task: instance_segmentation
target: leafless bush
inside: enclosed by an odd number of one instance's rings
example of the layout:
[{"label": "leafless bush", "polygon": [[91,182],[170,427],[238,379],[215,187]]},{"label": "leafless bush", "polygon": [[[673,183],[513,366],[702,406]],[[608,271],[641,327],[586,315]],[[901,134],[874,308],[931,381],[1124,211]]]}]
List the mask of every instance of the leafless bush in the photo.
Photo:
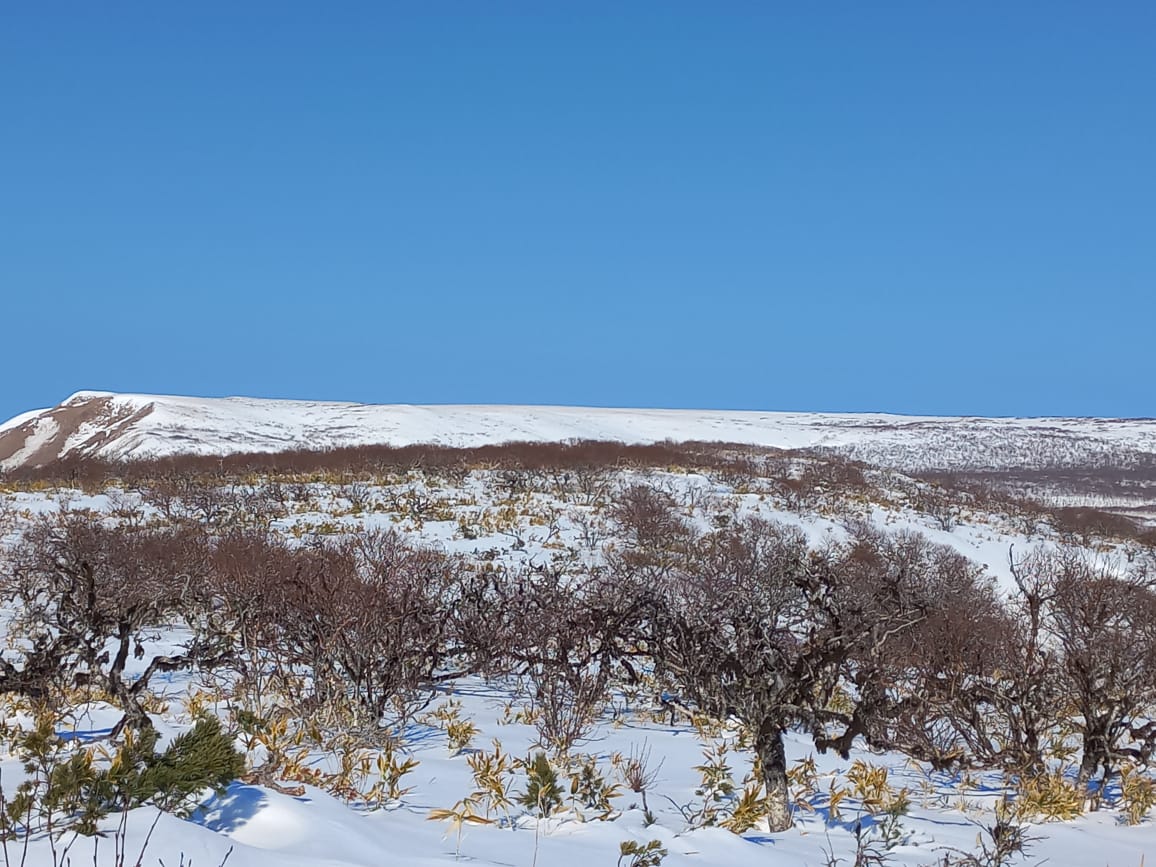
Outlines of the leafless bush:
[{"label": "leafless bush", "polygon": [[616,662],[628,655],[621,643],[632,615],[612,586],[597,576],[569,576],[558,569],[546,568],[525,571],[501,585],[501,609],[504,619],[502,645],[514,671],[528,680],[535,719],[543,744],[559,755],[566,755],[603,712]]},{"label": "leafless bush", "polygon": [[919,595],[930,602],[920,605],[919,620],[890,643],[887,655],[874,659],[876,682],[891,685],[876,696],[878,703],[866,726],[869,738],[878,744],[897,748],[937,766],[985,764],[1027,772],[1040,769],[1046,737],[1058,721],[1059,684],[1042,648],[1042,625],[1032,626],[1032,611],[1038,597],[1030,587],[1009,607],[1001,601],[990,578],[960,554],[910,532],[891,536],[860,527],[847,561],[853,571],[883,572],[900,581],[920,586]]},{"label": "leafless bush", "polygon": [[1011,564],[1017,590],[1006,603],[957,581],[954,586],[966,592],[943,597],[946,603],[912,630],[910,646],[893,657],[890,677],[906,696],[897,702],[885,738],[910,753],[940,764],[956,761],[993,765],[1028,776],[1041,773],[1056,739],[1070,730],[1080,741],[1079,789],[1083,790],[1099,772],[1099,790],[1125,760],[1149,761],[1156,750],[1156,725],[1150,721],[1156,698],[1156,601],[1149,575],[1140,568],[1127,572],[1108,562],[1089,560],[1085,551],[1038,550]]},{"label": "leafless bush", "polygon": [[1077,783],[1081,789],[1101,770],[1100,792],[1125,758],[1147,763],[1156,749],[1156,724],[1150,717],[1156,702],[1156,595],[1147,576],[1119,571],[1107,563],[1090,563],[1085,556],[1054,554],[1049,556],[1051,597],[1046,625],[1058,648],[1066,695],[1074,705],[1073,724],[1083,743]]},{"label": "leafless bush", "polygon": [[168,520],[194,522],[210,526],[219,525],[232,512],[237,511],[238,504],[233,493],[222,486],[222,480],[170,471],[135,487],[143,502],[154,507]]},{"label": "leafless bush", "polygon": [[686,560],[694,535],[688,521],[679,512],[673,497],[648,485],[635,484],[620,492],[607,514],[617,527],[616,549],[610,553],[609,559],[618,571],[638,576],[642,572],[651,580],[666,574],[677,564]]},{"label": "leafless bush", "polygon": [[912,492],[911,503],[916,510],[934,519],[939,529],[949,533],[956,528],[960,515],[960,496],[946,490],[939,486],[924,485],[918,487]]},{"label": "leafless bush", "polygon": [[[200,632],[198,619],[208,603],[203,590],[210,548],[202,531],[189,525],[154,530],[106,524],[87,512],[66,512],[36,520],[10,552],[0,573],[0,593],[19,609],[12,626],[13,637],[19,639],[18,660],[0,659],[0,690],[51,700],[72,686],[91,685],[105,690],[126,714],[120,725],[152,726],[141,701],[155,673],[217,663],[222,650]],[[140,674],[131,677],[126,671],[130,661],[145,658],[150,638],[175,621],[186,623],[197,635],[180,655],[153,654]]]},{"label": "leafless bush", "polygon": [[1086,508],[1061,508],[1052,510],[1051,520],[1056,530],[1071,541],[1086,547],[1094,547],[1098,541],[1116,539],[1140,539],[1146,541],[1144,532],[1133,519],[1096,509]]},{"label": "leafless bush", "polygon": [[640,795],[644,812],[649,823],[654,821],[647,800],[647,792],[652,791],[657,783],[663,762],[661,759],[657,764],[652,764],[651,749],[647,744],[637,750],[632,746],[628,755],[619,757],[616,766],[626,788],[630,791]]},{"label": "leafless bush", "polygon": [[359,512],[368,509],[372,503],[372,488],[363,481],[353,481],[338,486],[334,492],[336,496],[347,501],[352,509]]},{"label": "leafless bush", "polygon": [[901,730],[884,722],[897,715],[902,701],[893,686],[917,627],[949,605],[957,584],[976,591],[975,573],[961,556],[914,535],[864,535],[847,548],[811,549],[800,531],[757,519],[746,519],[698,538],[690,552],[657,582],[632,571],[629,559],[617,562],[619,584],[636,588],[648,647],[659,673],[711,717],[736,717],[750,728],[768,798],[770,827],[780,830],[790,824],[783,735],[791,726],[802,726],[815,736],[817,747],[847,752],[855,735],[883,744],[895,739]]},{"label": "leafless bush", "polygon": [[408,446],[361,446],[322,450],[297,449],[274,453],[240,453],[223,456],[180,455],[154,459],[112,462],[88,458],[68,458],[42,467],[17,468],[7,473],[7,481],[15,485],[37,482],[97,488],[116,479],[132,487],[158,480],[325,476],[344,482],[351,478],[378,478],[417,470],[458,480],[471,468],[546,474],[563,469],[585,474],[593,470],[677,466],[701,469],[721,469],[750,460],[750,455],[773,452],[756,447],[697,442],[667,442],[645,445],[598,441],[575,441],[564,443],[510,443],[472,448],[457,448],[428,444]]},{"label": "leafless bush", "polygon": [[307,706],[356,709],[362,724],[403,721],[428,701],[436,684],[484,666],[491,639],[478,636],[486,621],[488,575],[434,551],[408,546],[396,533],[376,531],[314,547],[293,547],[276,537],[252,532],[234,534],[221,540],[215,556],[214,583],[249,663],[240,674],[250,680],[270,671],[277,672],[277,689],[300,682],[292,675],[306,673],[309,694],[286,696]]},{"label": "leafless bush", "polygon": [[613,488],[612,476],[607,467],[591,463],[587,465],[580,464],[573,467],[558,471],[560,478],[556,478],[555,486],[564,492],[569,492],[572,499],[579,505],[590,507],[599,506],[607,500]]}]

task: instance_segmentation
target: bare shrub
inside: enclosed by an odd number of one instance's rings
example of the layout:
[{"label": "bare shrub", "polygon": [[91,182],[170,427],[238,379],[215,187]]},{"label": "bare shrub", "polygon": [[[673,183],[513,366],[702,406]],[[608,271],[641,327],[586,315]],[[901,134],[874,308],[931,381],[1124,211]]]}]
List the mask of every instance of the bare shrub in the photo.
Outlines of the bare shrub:
[{"label": "bare shrub", "polygon": [[231,493],[221,486],[220,480],[178,472],[167,472],[137,486],[136,490],[143,502],[157,509],[166,519],[176,522],[194,522],[209,526],[219,525],[237,506]]},{"label": "bare shrub", "polygon": [[1095,547],[1100,540],[1121,539],[1133,539],[1141,536],[1142,532],[1135,521],[1127,517],[1110,513],[1099,509],[1070,507],[1052,510],[1051,517],[1053,525],[1059,533],[1070,541],[1086,547]]},{"label": "bare shrub", "polygon": [[131,487],[167,480],[178,485],[181,478],[200,482],[227,479],[325,477],[342,483],[353,477],[363,479],[402,475],[415,471],[459,481],[472,468],[525,473],[521,478],[543,480],[550,474],[568,471],[586,475],[587,490],[600,493],[597,470],[645,467],[677,467],[724,470],[733,465],[744,467],[752,455],[771,454],[774,450],[717,443],[692,442],[637,444],[603,441],[574,441],[563,443],[534,443],[518,442],[462,449],[432,444],[405,446],[372,445],[320,450],[296,449],[273,453],[238,453],[222,456],[181,455],[119,462],[88,458],[66,458],[42,467],[18,467],[5,474],[7,483],[76,485],[90,491],[115,480]]},{"label": "bare shrub", "polygon": [[[251,684],[272,670],[279,697],[309,707],[356,711],[353,725],[398,724],[429,702],[435,685],[481,667],[488,642],[477,633],[485,625],[489,576],[432,550],[409,546],[394,532],[373,531],[312,547],[295,547],[266,533],[236,533],[220,541],[215,556],[214,583],[247,661],[240,673]],[[307,684],[308,693],[296,692]]]},{"label": "bare shrub", "polygon": [[543,744],[559,756],[565,756],[597,720],[604,708],[616,661],[628,655],[620,643],[633,614],[608,582],[597,576],[570,576],[558,569],[544,568],[520,573],[501,585],[501,609],[505,623],[500,642],[514,672],[528,679],[534,719]]},{"label": "bare shrub", "polygon": [[1126,759],[1147,763],[1156,749],[1156,724],[1149,717],[1156,702],[1156,595],[1146,577],[1115,571],[1109,564],[1088,562],[1083,556],[1052,554],[1052,596],[1047,626],[1059,649],[1066,694],[1076,710],[1072,722],[1082,741],[1082,757],[1076,781],[1082,790],[1100,770],[1099,792]]},{"label": "bare shrub", "polygon": [[1076,787],[1082,792],[1099,773],[1098,792],[1125,761],[1149,762],[1156,748],[1156,726],[1149,715],[1156,702],[1156,596],[1144,571],[1125,572],[1108,563],[1088,560],[1086,553],[1068,550],[1038,550],[1011,564],[1017,592],[1003,605],[987,593],[950,597],[934,616],[926,617],[911,633],[910,647],[894,658],[891,676],[906,697],[898,702],[885,738],[908,752],[938,764],[972,762],[998,766],[1030,780],[1045,774],[1047,758],[1067,732],[1077,736],[1081,748]]},{"label": "bare shrub", "polygon": [[616,549],[609,553],[609,559],[618,572],[631,574],[637,579],[644,576],[652,580],[668,573],[678,564],[686,561],[694,536],[688,521],[679,513],[674,497],[649,485],[635,484],[620,492],[607,514],[617,528]]},{"label": "bare shrub", "polygon": [[1011,608],[1002,603],[989,576],[959,553],[912,533],[888,535],[860,527],[847,561],[854,573],[864,571],[891,575],[889,580],[916,584],[925,602],[920,604],[918,620],[889,643],[888,652],[873,659],[873,682],[890,686],[874,695],[878,705],[865,719],[865,733],[874,743],[900,749],[937,767],[982,763],[1028,773],[1041,767],[1047,735],[1057,724],[1060,704],[1059,685],[1041,647],[1042,625],[1031,626],[1030,609],[1036,597],[1030,587]]},{"label": "bare shrub", "polygon": [[916,536],[865,536],[846,548],[812,550],[799,530],[757,519],[745,519],[697,540],[690,555],[658,583],[625,572],[615,580],[633,585],[641,601],[646,642],[659,673],[706,713],[714,718],[736,717],[750,728],[766,795],[770,826],[779,831],[790,824],[783,735],[790,726],[802,726],[813,734],[818,748],[847,752],[856,734],[884,743],[898,731],[879,722],[895,715],[900,698],[894,689],[897,660],[911,647],[913,630],[941,606],[943,592],[958,582],[973,582],[972,572],[958,569],[963,559]]},{"label": "bare shrub", "polygon": [[[66,512],[36,520],[12,549],[0,574],[0,594],[13,601],[18,609],[11,632],[19,640],[16,661],[0,660],[0,689],[50,700],[72,686],[91,685],[104,689],[126,714],[116,730],[127,724],[140,728],[152,727],[142,701],[155,673],[217,663],[221,649],[199,631],[199,614],[206,608],[204,585],[210,548],[202,531],[189,525],[155,530],[108,525],[89,513]],[[175,622],[183,622],[201,637],[192,639],[182,655],[153,654],[139,675],[128,674],[129,661],[145,658],[147,642]]]}]

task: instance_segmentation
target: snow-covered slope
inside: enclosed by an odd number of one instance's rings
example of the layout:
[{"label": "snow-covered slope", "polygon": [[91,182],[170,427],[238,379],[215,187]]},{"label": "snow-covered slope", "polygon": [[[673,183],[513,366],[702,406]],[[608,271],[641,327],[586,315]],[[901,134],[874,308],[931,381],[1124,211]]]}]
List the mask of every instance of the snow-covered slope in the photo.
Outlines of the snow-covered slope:
[{"label": "snow-covered slope", "polygon": [[[117,865],[131,862],[206,867],[379,867],[393,864],[420,867],[593,867],[647,863],[619,857],[621,843],[657,841],[668,853],[660,867],[815,867],[826,864],[919,867],[997,863],[978,854],[1014,788],[998,770],[937,771],[900,753],[872,750],[858,738],[847,757],[817,751],[814,741],[801,730],[786,734],[788,765],[800,773],[793,790],[794,828],[770,834],[763,821],[739,835],[698,817],[707,804],[727,809],[734,796],[709,801],[702,784],[713,754],[726,760],[722,773],[737,784],[752,770],[751,755],[733,722],[710,730],[672,716],[647,689],[618,690],[573,750],[611,785],[621,783],[621,758],[637,758],[650,773],[646,796],[619,784],[607,813],[587,807],[571,794],[561,810],[539,821],[521,802],[495,809],[479,794],[472,759],[499,747],[509,757],[531,756],[541,749],[530,686],[514,678],[465,677],[441,685],[430,711],[458,708],[453,717],[420,716],[399,732],[398,758],[414,762],[398,779],[399,796],[371,795],[378,771],[340,773],[352,757],[377,762],[379,741],[337,737],[290,739],[294,767],[272,781],[234,781],[224,793],[209,798],[186,820],[148,806],[101,820],[102,837],[36,834],[24,856],[20,840],[9,841],[12,863]],[[573,570],[604,563],[604,552],[621,540],[609,514],[611,500],[584,503],[579,491],[542,474],[507,518],[508,491],[498,470],[476,470],[458,480],[422,474],[364,486],[319,483],[287,486],[272,532],[306,542],[371,530],[400,532],[409,542],[514,573],[544,567]],[[847,520],[882,531],[920,533],[983,566],[1006,592],[1015,586],[1008,557],[1063,543],[1045,524],[1026,529],[1011,515],[963,509],[951,529],[914,508],[849,497],[846,512],[789,505],[766,479],[738,489],[706,473],[616,471],[610,491],[644,483],[670,495],[690,524],[707,533],[720,518],[757,517],[800,529],[816,548],[847,537]],[[1147,817],[1130,827],[1121,788],[1113,782],[1103,808],[1067,821],[1028,825],[1030,855],[1000,864],[1137,867],[1156,850],[1156,822]],[[7,511],[14,529],[64,508],[147,525],[167,520],[140,491],[0,490],[0,517]],[[206,709],[234,729],[245,693],[226,694],[227,675],[175,671],[155,688],[153,720],[165,741],[189,729]],[[94,701],[67,709],[56,728],[72,749],[100,749],[121,711]],[[884,774],[888,793],[902,793],[904,808],[888,813],[857,795],[851,777],[857,770]],[[153,653],[180,654],[188,633],[159,629],[142,657],[127,661],[129,674],[139,675]],[[20,751],[0,736],[0,779],[11,792],[27,772]],[[252,768],[266,765],[270,741],[237,734]],[[447,721],[452,718],[477,726],[468,748],[451,748]],[[528,791],[528,775],[515,765],[501,777],[512,800]],[[455,826],[451,814],[468,796],[487,817]],[[11,644],[12,601],[0,597],[0,644]],[[320,716],[284,720],[290,732],[327,725]],[[442,512],[415,521],[412,504],[424,498]],[[0,701],[0,722],[32,724]],[[316,784],[295,788],[308,772]]]},{"label": "snow-covered slope", "polygon": [[62,457],[82,455],[118,459],[190,453],[272,452],[292,448],[321,449],[354,445],[435,443],[452,446],[474,446],[514,441],[558,441],[588,439],[642,443],[662,441],[718,441],[781,448],[825,448],[855,458],[907,470],[1156,465],[1156,420],[1082,419],[943,418],[888,415],[633,409],[527,406],[446,406],[376,405],[241,398],[203,398],[79,392],[52,409],[24,414],[0,426],[0,469],[42,465]]}]

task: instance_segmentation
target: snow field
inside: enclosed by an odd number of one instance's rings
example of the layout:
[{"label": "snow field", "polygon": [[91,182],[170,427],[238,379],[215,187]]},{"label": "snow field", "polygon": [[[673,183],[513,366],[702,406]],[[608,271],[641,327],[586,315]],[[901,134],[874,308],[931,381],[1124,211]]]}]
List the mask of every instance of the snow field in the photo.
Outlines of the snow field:
[{"label": "snow field", "polygon": [[[465,861],[488,865],[554,865],[568,867],[618,863],[621,842],[658,840],[667,851],[663,865],[854,864],[856,846],[865,842],[888,865],[931,865],[954,852],[975,852],[1006,785],[999,773],[959,775],[930,772],[900,755],[855,748],[848,759],[816,753],[808,737],[788,737],[788,761],[798,769],[814,761],[814,780],[799,788],[794,829],[772,835],[756,827],[738,835],[719,827],[692,827],[686,816],[702,806],[704,752],[726,744],[731,776],[740,789],[751,759],[735,726],[699,730],[680,716],[673,725],[653,696],[619,694],[574,752],[590,756],[608,784],[621,783],[614,757],[646,754],[657,779],[646,797],[655,822],[649,824],[636,793],[621,791],[607,819],[569,803],[550,818],[535,819],[524,806],[511,809],[511,822],[493,812],[491,824],[463,824],[460,840],[452,822],[429,820],[430,811],[451,809],[477,788],[468,762],[471,753],[492,751],[495,739],[509,757],[524,758],[537,752],[538,730],[517,718],[529,702],[522,683],[469,678],[450,683],[401,736],[400,755],[419,762],[401,781],[409,793],[383,805],[341,798],[310,784],[300,794],[237,782],[222,796],[211,796],[188,821],[144,807],[129,814],[122,834],[130,865],[142,850],[144,864],[247,865],[439,865]],[[547,561],[598,565],[607,537],[599,505],[586,505],[580,495],[547,490],[507,493],[492,474],[473,472],[458,485],[420,475],[355,491],[313,482],[271,524],[287,537],[299,540],[389,526],[424,544],[511,567]],[[838,501],[799,513],[754,483],[740,490],[700,474],[621,472],[612,479],[616,488],[641,480],[668,490],[702,528],[716,524],[719,515],[757,515],[802,527],[814,544],[844,537],[847,512],[880,528],[916,530],[984,564],[1003,586],[1009,587],[1008,550],[1060,544],[1043,529],[1027,537],[1011,516],[965,513],[951,531],[889,496],[852,504]],[[1156,856],[1156,827],[1150,817],[1134,828],[1122,824],[1120,811],[1111,807],[1069,822],[1032,825],[1029,863],[1132,867]],[[4,495],[11,512],[10,541],[25,520],[65,505],[107,514],[132,507],[146,520],[161,520],[158,508],[122,491],[97,494],[16,492]],[[860,762],[885,769],[892,791],[906,790],[911,805],[887,838],[880,817],[864,807],[847,775]],[[204,686],[184,675],[157,682],[167,707],[154,718],[167,738],[191,726],[189,697]],[[83,742],[109,730],[120,714],[98,703],[76,706],[60,732]],[[107,840],[77,839],[68,853],[72,863],[116,864],[117,819],[106,819]],[[478,728],[467,748],[454,754],[442,720],[428,713],[448,707]],[[27,851],[11,847],[5,864],[53,864],[67,838],[55,845],[37,838]],[[341,748],[306,750],[302,764],[326,778],[341,773]],[[17,757],[0,757],[0,780],[9,792],[23,774]],[[184,636],[176,631],[156,637],[155,648],[178,648]],[[509,778],[513,796],[525,789],[527,774],[522,770]],[[232,712],[227,701],[217,697],[210,709],[227,720]],[[372,765],[358,785],[370,791],[380,778]],[[252,760],[258,764],[264,747],[250,742]],[[28,724],[27,715],[14,711],[7,722]]]}]

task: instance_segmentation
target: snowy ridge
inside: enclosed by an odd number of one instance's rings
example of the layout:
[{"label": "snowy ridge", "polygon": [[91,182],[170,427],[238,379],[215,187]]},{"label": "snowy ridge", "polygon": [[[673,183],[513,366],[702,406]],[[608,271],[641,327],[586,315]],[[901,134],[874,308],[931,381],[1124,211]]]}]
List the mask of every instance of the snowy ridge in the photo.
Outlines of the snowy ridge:
[{"label": "snowy ridge", "polygon": [[82,456],[127,459],[185,454],[215,455],[242,452],[272,452],[297,448],[318,449],[377,444],[399,445],[428,444],[468,447],[515,441],[555,442],[578,439],[647,443],[665,441],[719,441],[784,449],[821,448],[866,461],[907,470],[1156,465],[1156,420],[1053,418],[1038,419],[923,417],[893,415],[522,406],[382,405],[245,398],[204,398],[79,392],[52,409],[24,414],[0,426],[0,469],[42,465],[61,458]]}]

